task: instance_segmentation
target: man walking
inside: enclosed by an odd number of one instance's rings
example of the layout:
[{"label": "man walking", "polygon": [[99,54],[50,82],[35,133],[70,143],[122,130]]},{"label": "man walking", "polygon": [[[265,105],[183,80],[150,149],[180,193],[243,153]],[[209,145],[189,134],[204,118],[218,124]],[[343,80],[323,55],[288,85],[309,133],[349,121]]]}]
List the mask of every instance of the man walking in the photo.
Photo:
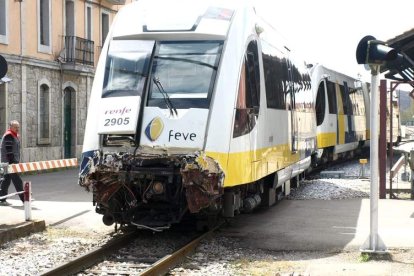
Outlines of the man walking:
[{"label": "man walking", "polygon": [[[1,152],[1,162],[5,163],[6,162],[10,164],[15,164],[20,162],[20,149],[19,130],[20,126],[18,121],[14,120],[9,123],[9,128],[4,134],[0,144]],[[23,183],[21,177],[16,173],[11,173],[5,175],[0,187],[0,197],[4,196],[8,194],[8,189],[12,180],[14,185],[17,192],[23,191]],[[0,205],[11,205],[4,199],[0,200]],[[19,194],[21,201],[24,202],[24,194]]]}]

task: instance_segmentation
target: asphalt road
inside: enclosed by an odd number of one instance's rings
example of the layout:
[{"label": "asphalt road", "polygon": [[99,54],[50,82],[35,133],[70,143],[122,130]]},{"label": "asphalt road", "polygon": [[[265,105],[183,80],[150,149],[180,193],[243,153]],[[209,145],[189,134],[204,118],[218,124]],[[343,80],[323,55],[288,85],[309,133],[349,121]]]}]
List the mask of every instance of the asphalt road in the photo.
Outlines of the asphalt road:
[{"label": "asphalt road", "polygon": [[[92,193],[87,192],[84,188],[79,186],[77,182],[78,180],[78,168],[74,168],[55,172],[43,173],[35,175],[26,175],[22,176],[23,181],[30,181],[32,186],[32,196],[38,201],[48,201],[71,202],[92,202]],[[14,192],[14,187],[12,184],[9,189],[9,193]]]},{"label": "asphalt road", "polygon": [[[46,172],[35,175],[26,175],[22,176],[23,181],[30,181],[32,185],[32,194],[35,199],[31,204],[31,215],[32,220],[44,220],[48,226],[65,227],[76,230],[101,231],[107,232],[113,230],[113,226],[105,226],[102,222],[102,215],[96,213],[95,208],[92,203],[92,193],[87,192],[84,188],[79,186],[77,182],[78,172],[78,168],[74,168],[55,172]],[[25,221],[25,215],[24,208],[16,195],[8,200],[13,205],[9,206],[5,206],[0,209],[0,224],[4,227],[13,227],[13,225],[18,225]],[[12,184],[9,189],[9,193],[13,193],[15,190]]]}]

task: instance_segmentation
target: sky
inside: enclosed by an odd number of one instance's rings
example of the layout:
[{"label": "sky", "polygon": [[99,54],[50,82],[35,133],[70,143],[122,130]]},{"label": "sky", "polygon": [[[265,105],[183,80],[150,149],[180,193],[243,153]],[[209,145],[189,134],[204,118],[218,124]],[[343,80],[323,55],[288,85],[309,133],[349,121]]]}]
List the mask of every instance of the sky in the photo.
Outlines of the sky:
[{"label": "sky", "polygon": [[257,11],[283,35],[289,43],[288,47],[300,54],[307,63],[321,63],[329,68],[357,78],[360,73],[363,81],[371,81],[371,74],[362,65],[358,65],[356,61],[356,49],[360,40],[367,35],[371,35],[379,40],[386,41],[414,28],[414,0],[394,0],[390,1],[378,0],[341,0],[252,0],[256,7]]}]

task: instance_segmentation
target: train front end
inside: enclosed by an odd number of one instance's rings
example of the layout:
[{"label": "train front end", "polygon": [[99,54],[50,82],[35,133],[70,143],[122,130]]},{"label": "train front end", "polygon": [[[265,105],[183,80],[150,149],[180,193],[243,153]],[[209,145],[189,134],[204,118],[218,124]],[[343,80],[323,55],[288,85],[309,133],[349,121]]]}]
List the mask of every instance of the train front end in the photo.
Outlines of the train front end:
[{"label": "train front end", "polygon": [[[112,26],[98,63],[89,106],[79,184],[92,192],[96,211],[103,215],[104,224],[134,225],[138,227],[159,231],[181,221],[185,213],[200,214],[214,214],[220,210],[224,173],[218,162],[205,155],[204,150],[207,134],[210,107],[225,39],[233,10],[212,8],[200,4],[181,14],[161,16],[159,7],[149,1],[140,1],[129,6],[120,11]],[[155,17],[163,20],[152,22]]]}]

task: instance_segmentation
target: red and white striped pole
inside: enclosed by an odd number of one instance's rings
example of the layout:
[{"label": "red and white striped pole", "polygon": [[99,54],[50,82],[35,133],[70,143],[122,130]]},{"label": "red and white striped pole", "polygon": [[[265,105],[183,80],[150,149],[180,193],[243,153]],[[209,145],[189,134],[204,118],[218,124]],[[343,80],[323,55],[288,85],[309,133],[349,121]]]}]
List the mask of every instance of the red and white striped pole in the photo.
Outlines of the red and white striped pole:
[{"label": "red and white striped pole", "polygon": [[30,181],[26,181],[24,184],[24,201],[25,219],[26,221],[30,221],[32,220],[31,209],[31,183]]},{"label": "red and white striped pole", "polygon": [[8,165],[7,169],[7,173],[19,173],[33,171],[47,170],[52,169],[68,167],[74,167],[78,165],[77,160],[76,158],[72,158],[70,159],[52,160],[46,161],[30,162],[24,163],[12,164]]}]

